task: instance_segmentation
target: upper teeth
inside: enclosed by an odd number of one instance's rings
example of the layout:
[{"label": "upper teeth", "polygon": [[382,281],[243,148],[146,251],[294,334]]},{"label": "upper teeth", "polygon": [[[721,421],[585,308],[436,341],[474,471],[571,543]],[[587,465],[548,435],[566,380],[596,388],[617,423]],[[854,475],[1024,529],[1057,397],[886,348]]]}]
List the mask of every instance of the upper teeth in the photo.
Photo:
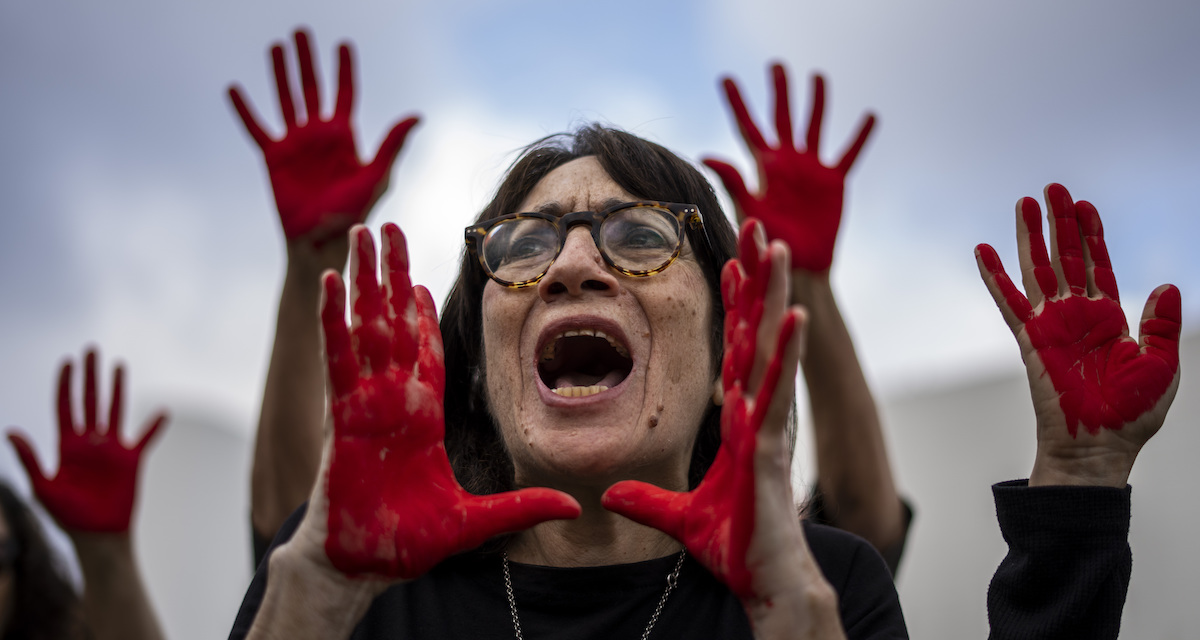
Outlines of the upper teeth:
[{"label": "upper teeth", "polygon": [[630,357],[627,349],[618,341],[613,337],[602,331],[595,329],[584,328],[567,330],[557,335],[547,342],[541,354],[541,361],[547,361],[551,360],[555,357],[556,351],[556,345],[558,341],[563,338],[572,337],[583,335],[605,339],[621,356],[626,358]]}]

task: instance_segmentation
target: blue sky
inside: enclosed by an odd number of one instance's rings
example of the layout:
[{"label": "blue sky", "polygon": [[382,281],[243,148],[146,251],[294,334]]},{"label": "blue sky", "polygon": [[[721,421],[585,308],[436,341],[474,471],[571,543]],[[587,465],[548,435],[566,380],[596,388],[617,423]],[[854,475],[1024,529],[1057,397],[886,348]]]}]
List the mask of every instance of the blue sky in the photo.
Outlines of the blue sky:
[{"label": "blue sky", "polygon": [[[279,125],[266,48],[303,23],[314,31],[327,106],[337,41],[355,41],[359,87],[356,114],[361,153],[371,154],[392,121],[415,111],[424,117],[393,172],[392,187],[369,222],[398,221],[414,240],[414,276],[442,299],[455,270],[462,227],[487,198],[515,148],[588,119],[611,122],[664,144],[695,161],[707,153],[733,160],[749,176],[753,169],[716,88],[721,74],[735,75],[760,122],[767,120],[766,64],[778,58],[790,66],[795,121],[805,122],[811,71],[825,72],[828,86],[824,158],[836,158],[864,110],[874,110],[881,122],[850,177],[846,214],[834,270],[836,286],[869,376],[885,393],[1020,366],[1017,350],[975,271],[971,248],[986,240],[1014,268],[1013,202],[1055,180],[1099,206],[1127,311],[1135,320],[1150,289],[1169,280],[1183,289],[1186,331],[1200,315],[1198,254],[1200,183],[1200,5],[1183,0],[960,3],[948,0],[829,2],[748,1],[567,3],[542,1],[350,2],[161,3],[10,0],[0,7],[0,280],[6,303],[0,313],[0,420],[30,430],[42,451],[53,449],[52,392],[58,363],[90,342],[127,361],[134,424],[155,406],[204,408],[237,432],[254,428],[283,265],[282,241],[260,157],[224,98],[228,83],[239,81],[273,132]],[[16,460],[3,452],[0,473],[12,477]]]}]

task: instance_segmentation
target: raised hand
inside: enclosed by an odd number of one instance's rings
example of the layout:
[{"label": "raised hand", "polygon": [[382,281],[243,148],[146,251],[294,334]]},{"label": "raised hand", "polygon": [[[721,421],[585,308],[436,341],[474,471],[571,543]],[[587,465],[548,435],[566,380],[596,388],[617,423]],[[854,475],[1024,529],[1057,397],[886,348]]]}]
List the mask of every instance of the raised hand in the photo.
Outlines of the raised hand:
[{"label": "raised hand", "polygon": [[975,251],[980,273],[1019,344],[1026,365],[1038,426],[1038,453],[1030,484],[1106,484],[1123,488],[1138,451],[1161,426],[1179,383],[1180,293],[1173,285],[1162,285],[1153,291],[1145,305],[1140,327],[1140,342],[1130,338],[1096,208],[1086,201],[1073,202],[1065,187],[1051,183],[1045,190],[1053,253],[1048,256],[1041,230],[1041,212],[1034,198],[1022,198],[1017,205],[1017,234],[1020,263],[1026,296],[1022,294],[1008,277],[993,247],[981,243]]},{"label": "raised hand", "polygon": [[62,367],[59,379],[57,405],[59,429],[59,469],[53,478],[47,478],[29,441],[13,429],[8,435],[30,479],[34,493],[57,522],[68,532],[107,533],[128,533],[137,490],[137,474],[143,452],[165,422],[167,416],[162,412],[151,418],[138,441],[128,448],[121,440],[123,367],[117,366],[114,371],[112,396],[107,424],[99,422],[96,381],[96,352],[90,349],[85,355],[83,404],[84,412],[82,425],[77,425],[72,413],[71,380],[72,366],[69,360]]},{"label": "raised hand", "polygon": [[295,39],[306,116],[298,120],[293,100],[282,45],[274,45],[271,51],[280,108],[286,130],[282,139],[276,140],[267,135],[236,86],[229,87],[229,96],[247,131],[263,152],[285,236],[289,241],[304,240],[317,245],[342,237],[353,224],[363,221],[371,208],[387,188],[391,168],[410,130],[417,122],[417,118],[410,117],[394,125],[380,146],[373,160],[363,165],[356,151],[354,133],[350,120],[354,96],[353,66],[350,45],[339,46],[339,78],[336,105],[330,119],[322,119],[319,88],[308,33],[297,29]]},{"label": "raised hand", "polygon": [[396,224],[383,225],[384,287],[376,281],[375,249],[369,232],[360,226],[351,231],[352,328],[345,326],[345,289],[338,274],[327,272],[323,281],[325,296],[322,314],[330,386],[333,435],[326,490],[328,504],[326,554],[337,569],[349,575],[369,574],[406,579],[416,578],[450,555],[474,548],[497,534],[521,530],[546,520],[578,517],[579,503],[561,492],[540,488],[483,496],[469,495],[455,480],[444,447],[443,399],[445,375],[442,346],[434,304],[426,288],[410,285],[405,239]]},{"label": "raised hand", "polygon": [[768,249],[760,225],[751,219],[742,227],[738,259],[729,261],[722,272],[722,292],[726,310],[723,382],[722,444],[704,480],[691,492],[677,493],[636,481],[617,482],[603,496],[604,507],[675,537],[745,603],[768,599],[777,591],[780,576],[774,575],[798,549],[806,549],[791,496],[790,453],[784,432],[802,341],[803,311],[787,307],[787,249],[777,242]]},{"label": "raised hand", "polygon": [[715,159],[705,159],[704,163],[718,175],[734,201],[739,220],[751,217],[761,220],[770,238],[782,240],[790,247],[793,268],[822,273],[830,268],[842,211],[845,178],[867,139],[875,123],[874,114],[866,117],[854,141],[835,166],[825,166],[818,157],[824,106],[824,80],[819,74],[814,76],[813,104],[804,150],[794,147],[786,74],[782,65],[776,63],[772,68],[775,92],[775,121],[778,144],[775,148],[767,142],[750,115],[735,82],[728,77],[722,83],[743,138],[757,163],[759,194],[750,193],[738,171],[731,165]]}]

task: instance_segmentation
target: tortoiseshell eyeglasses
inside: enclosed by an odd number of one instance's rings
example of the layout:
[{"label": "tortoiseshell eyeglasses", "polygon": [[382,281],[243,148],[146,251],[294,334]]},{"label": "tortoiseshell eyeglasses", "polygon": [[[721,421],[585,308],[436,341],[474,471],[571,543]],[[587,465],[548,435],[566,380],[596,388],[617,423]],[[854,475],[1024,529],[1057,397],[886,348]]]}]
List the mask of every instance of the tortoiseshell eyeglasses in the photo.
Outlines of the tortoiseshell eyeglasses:
[{"label": "tortoiseshell eyeglasses", "polygon": [[601,211],[577,211],[560,216],[551,213],[533,212],[508,214],[465,228],[465,241],[469,251],[476,255],[485,273],[497,283],[512,288],[531,286],[542,278],[563,249],[569,229],[578,224],[589,224],[592,238],[605,262],[616,271],[629,277],[645,277],[661,272],[671,265],[681,252],[686,235],[686,225],[703,232],[703,223],[696,205],[650,201],[618,203]]}]

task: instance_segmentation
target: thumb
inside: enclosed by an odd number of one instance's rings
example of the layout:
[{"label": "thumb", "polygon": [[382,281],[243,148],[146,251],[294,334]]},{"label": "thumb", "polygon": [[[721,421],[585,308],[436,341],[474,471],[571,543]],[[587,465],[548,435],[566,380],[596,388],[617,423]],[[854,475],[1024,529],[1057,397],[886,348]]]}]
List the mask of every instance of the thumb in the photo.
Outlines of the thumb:
[{"label": "thumb", "polygon": [[474,548],[496,535],[520,531],[549,520],[578,518],[582,509],[575,499],[562,492],[545,488],[531,488],[483,496],[470,496],[464,505],[463,548]]},{"label": "thumb", "polygon": [[418,118],[410,117],[394,125],[381,144],[370,167],[380,175],[386,175],[390,170],[404,143],[410,131],[418,122]]},{"label": "thumb", "polygon": [[644,482],[628,480],[613,484],[602,496],[602,504],[606,509],[642,524],[664,532],[681,541],[686,528],[684,515],[691,500],[691,494],[671,491]]},{"label": "thumb", "polygon": [[168,416],[166,412],[160,412],[152,418],[152,420],[135,446],[136,450],[140,458],[141,453],[156,436],[167,420]]},{"label": "thumb", "polygon": [[739,222],[750,214],[746,209],[746,205],[753,200],[739,172],[731,165],[722,161],[711,158],[702,159],[703,164],[715,172],[735,203]]},{"label": "thumb", "polygon": [[8,437],[29,477],[35,493],[41,495],[47,480],[40,467],[33,447],[26,438],[13,428],[8,431]]}]

